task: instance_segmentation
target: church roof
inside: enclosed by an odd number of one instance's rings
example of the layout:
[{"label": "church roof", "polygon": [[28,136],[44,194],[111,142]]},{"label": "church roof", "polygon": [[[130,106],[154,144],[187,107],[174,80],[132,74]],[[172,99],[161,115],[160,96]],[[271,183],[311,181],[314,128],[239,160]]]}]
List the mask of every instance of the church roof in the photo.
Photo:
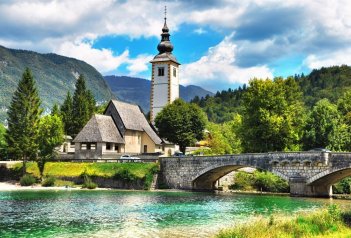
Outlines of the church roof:
[{"label": "church roof", "polygon": [[153,129],[145,117],[140,108],[138,105],[128,103],[119,101],[117,100],[111,100],[117,111],[126,129],[140,131],[145,131],[150,138],[152,139],[155,144],[160,144],[163,142],[162,141]]},{"label": "church roof", "polygon": [[119,143],[123,144],[125,143],[116,126],[112,119],[112,117],[103,115],[93,115],[92,117],[84,127],[75,138],[72,142],[102,142]]}]

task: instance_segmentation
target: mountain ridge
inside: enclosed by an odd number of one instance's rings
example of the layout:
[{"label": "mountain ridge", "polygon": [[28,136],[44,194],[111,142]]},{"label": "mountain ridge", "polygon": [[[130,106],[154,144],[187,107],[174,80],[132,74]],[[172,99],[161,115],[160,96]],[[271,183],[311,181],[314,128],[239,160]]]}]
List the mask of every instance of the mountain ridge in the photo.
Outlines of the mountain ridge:
[{"label": "mountain ridge", "polygon": [[[151,81],[146,79],[135,77],[126,76],[106,75],[104,78],[108,84],[110,86],[111,90],[118,99],[137,104],[142,108],[145,113],[149,111],[150,107],[150,101]],[[186,101],[190,101],[196,96],[200,97],[204,97],[207,95],[213,96],[215,94],[202,88],[198,86],[192,85],[184,86],[180,84],[180,97]]]},{"label": "mountain ridge", "polygon": [[14,91],[15,91],[24,71],[27,67],[32,71],[41,100],[41,106],[46,110],[50,110],[55,103],[61,104],[66,96],[68,91],[74,93],[75,83],[80,73],[83,74],[86,80],[87,87],[90,89],[98,102],[106,101],[114,97],[114,96],[101,74],[92,66],[83,61],[73,58],[50,53],[43,54],[28,50],[16,49],[10,49],[0,45],[0,121],[4,122],[7,116],[6,111],[10,104]]}]

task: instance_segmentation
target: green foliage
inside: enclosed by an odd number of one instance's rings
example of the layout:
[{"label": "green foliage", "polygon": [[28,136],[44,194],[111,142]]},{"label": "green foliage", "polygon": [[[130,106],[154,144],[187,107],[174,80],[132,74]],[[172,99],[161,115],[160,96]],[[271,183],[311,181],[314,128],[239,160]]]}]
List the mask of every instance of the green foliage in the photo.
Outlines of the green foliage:
[{"label": "green foliage", "polygon": [[180,99],[177,99],[172,103],[163,108],[163,110],[159,113],[155,119],[155,124],[158,129],[159,135],[164,138],[171,142],[178,144],[180,146],[180,150],[184,153],[186,147],[194,144],[197,140],[201,140],[203,137],[203,133],[207,121],[206,116],[200,108],[194,104],[189,104]]},{"label": "green foliage", "polygon": [[346,177],[348,178],[345,178],[333,185],[333,194],[351,194],[351,177]]},{"label": "green foliage", "polygon": [[20,181],[20,185],[23,186],[30,186],[36,183],[37,181],[37,180],[33,175],[29,174],[26,174],[22,177],[21,177]]},{"label": "green foliage", "polygon": [[239,130],[242,124],[241,117],[239,114],[235,114],[232,121],[226,122],[222,124],[217,124],[209,122],[206,127],[209,132],[206,139],[208,142],[211,150],[206,152],[210,154],[225,154],[242,153],[242,145],[240,137]]},{"label": "green foliage", "polygon": [[233,90],[229,88],[228,90],[224,90],[216,93],[213,97],[209,96],[203,97],[200,99],[199,97],[195,97],[191,102],[196,104],[200,106],[208,116],[208,120],[215,123],[221,123],[226,122],[232,120],[233,116],[238,113],[241,113],[242,109],[241,107],[242,101],[243,96],[247,89],[245,83],[243,86]]},{"label": "green foliage", "polygon": [[234,174],[234,183],[228,188],[238,190],[250,191],[252,190],[268,192],[289,192],[289,186],[288,182],[273,174],[269,172],[263,171],[264,172],[256,171],[253,173],[249,173],[241,171]]},{"label": "green foliage", "polygon": [[261,152],[274,151],[295,150],[299,149],[300,138],[302,134],[301,126],[304,122],[304,108],[301,99],[301,94],[298,86],[292,78],[285,80],[281,78],[277,78],[273,81],[268,79],[266,80],[254,79],[250,81],[250,85],[243,97],[242,140],[245,152]]},{"label": "green foliage", "polygon": [[84,179],[84,183],[82,184],[82,188],[93,189],[95,189],[97,186],[97,184],[93,182],[91,178],[86,174],[83,175]]},{"label": "green foliage", "polygon": [[60,113],[59,106],[55,103],[51,111],[51,116],[57,115],[55,116],[60,116]]},{"label": "green foliage", "polygon": [[82,163],[60,162],[46,162],[44,170],[44,176],[65,177],[78,177],[85,172],[89,176],[95,176],[108,178],[112,178],[119,172],[124,170],[128,170],[134,176],[139,179],[143,179],[148,173],[152,173],[158,169],[158,164],[154,163]]},{"label": "green foliage", "polygon": [[[110,100],[114,96],[100,73],[90,65],[82,61],[54,54],[41,54],[30,51],[8,49],[0,46],[0,51],[1,59],[6,65],[0,65],[1,72],[0,83],[0,106],[10,107],[11,98],[14,92],[24,70],[27,66],[31,69],[36,80],[40,98],[42,99],[42,107],[46,110],[51,109],[55,103],[61,104],[64,100],[65,96],[68,91],[73,92],[75,83],[77,80],[77,74],[84,73],[86,77],[87,86],[92,89],[95,97],[99,101],[103,101]],[[4,122],[7,116],[5,110],[0,110],[0,122]]]},{"label": "green foliage", "polygon": [[73,135],[74,127],[73,108],[73,100],[71,96],[70,92],[68,92],[64,101],[60,109],[61,117],[62,117],[62,121],[64,125],[64,131],[66,135]]},{"label": "green foliage", "polygon": [[76,88],[73,97],[73,108],[72,115],[74,120],[73,121],[73,126],[71,134],[72,135],[74,136],[78,134],[80,130],[84,127],[93,114],[95,110],[95,106],[96,102],[93,95],[92,95],[91,91],[86,88],[84,76],[81,74],[78,79],[76,84]]},{"label": "green foliage", "polygon": [[116,179],[124,180],[124,181],[128,182],[132,182],[138,179],[136,175],[132,173],[131,172],[131,171],[126,168],[124,168],[122,169],[117,172],[116,173],[114,177]]},{"label": "green foliage", "polygon": [[229,188],[235,190],[239,190],[250,191],[254,189],[254,187],[255,177],[253,173],[249,173],[241,171],[238,171],[234,176],[234,184],[230,185]]},{"label": "green foliage", "polygon": [[12,159],[22,159],[24,164],[23,170],[25,174],[25,166],[26,160],[35,158],[38,150],[38,137],[40,116],[42,112],[40,108],[40,101],[33,77],[31,71],[27,68],[23,74],[22,79],[19,83],[17,89],[14,94],[12,100],[8,113],[8,128],[6,136],[6,140],[8,145],[8,151]]},{"label": "green foliage", "polygon": [[49,177],[44,178],[44,180],[42,182],[42,186],[45,187],[50,187],[55,186],[56,178],[51,176]]},{"label": "green foliage", "polygon": [[62,144],[64,140],[64,134],[63,125],[62,121],[60,117],[56,115],[49,115],[45,116],[40,119],[39,128],[39,154],[41,157],[48,158],[52,158],[54,154],[54,149],[58,146]]},{"label": "green foliage", "polygon": [[0,122],[0,160],[7,160],[7,143],[5,137],[6,133],[6,129]]},{"label": "green foliage", "polygon": [[295,80],[299,83],[301,89],[304,95],[304,99],[305,103],[308,107],[313,107],[316,103],[322,99],[327,98],[331,103],[336,103],[343,93],[351,88],[351,67],[344,65],[341,66],[323,67],[320,69],[316,69],[311,72],[308,76],[295,76]]},{"label": "green foliage", "polygon": [[[37,163],[35,162],[27,162],[26,165],[26,173],[32,175],[38,179],[41,177],[39,168]],[[21,172],[23,169],[23,163],[17,163],[11,166],[10,169],[11,173],[12,173],[19,176],[15,176],[17,177],[20,177]]]},{"label": "green foliage", "polygon": [[308,150],[312,148],[326,148],[333,149],[339,145],[335,145],[335,137],[340,135],[340,133],[335,133],[340,123],[340,115],[335,104],[330,103],[328,99],[322,99],[314,106],[309,116],[305,127],[305,131],[303,139],[304,149]]},{"label": "green foliage", "polygon": [[346,222],[348,221],[349,213],[341,213],[338,207],[334,205],[326,209],[312,213],[301,213],[296,216],[288,217],[281,216],[272,220],[271,216],[267,218],[256,219],[253,223],[240,225],[230,229],[221,231],[217,236],[219,238],[255,238],[259,237],[282,238],[292,238],[299,237],[303,238],[316,237],[323,237],[327,238],[338,237],[349,237],[351,234],[351,230]]}]

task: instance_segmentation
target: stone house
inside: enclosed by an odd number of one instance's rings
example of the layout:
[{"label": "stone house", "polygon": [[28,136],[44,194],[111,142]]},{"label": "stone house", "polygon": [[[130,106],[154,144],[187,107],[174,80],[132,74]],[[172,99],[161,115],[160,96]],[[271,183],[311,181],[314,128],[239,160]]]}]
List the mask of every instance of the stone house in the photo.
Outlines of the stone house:
[{"label": "stone house", "polygon": [[132,154],[149,153],[162,152],[164,143],[156,133],[153,127],[147,120],[138,105],[123,102],[116,100],[111,100],[108,105],[103,115],[94,115],[74,139],[75,147],[75,159],[114,159],[119,158],[119,154]]}]

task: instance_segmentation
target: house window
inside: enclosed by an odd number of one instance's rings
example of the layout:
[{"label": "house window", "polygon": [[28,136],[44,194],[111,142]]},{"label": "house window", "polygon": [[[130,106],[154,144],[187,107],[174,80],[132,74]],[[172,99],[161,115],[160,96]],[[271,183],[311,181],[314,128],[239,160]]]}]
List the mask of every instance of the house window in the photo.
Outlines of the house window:
[{"label": "house window", "polygon": [[72,142],[71,141],[70,148],[75,148],[75,144],[76,143]]},{"label": "house window", "polygon": [[96,145],[97,144],[93,143],[91,144],[90,145],[90,149],[92,150],[96,150]]},{"label": "house window", "polygon": [[87,144],[83,143],[81,145],[81,150],[87,150]]},{"label": "house window", "polygon": [[176,68],[173,68],[173,76],[176,77]]},{"label": "house window", "polygon": [[144,145],[144,153],[147,153],[147,145]]},{"label": "house window", "polygon": [[117,151],[119,150],[119,147],[116,143],[114,148],[116,152]]},{"label": "house window", "polygon": [[164,76],[164,67],[159,67],[158,70],[158,76]]},{"label": "house window", "polygon": [[111,150],[111,143],[106,143],[106,150]]}]

